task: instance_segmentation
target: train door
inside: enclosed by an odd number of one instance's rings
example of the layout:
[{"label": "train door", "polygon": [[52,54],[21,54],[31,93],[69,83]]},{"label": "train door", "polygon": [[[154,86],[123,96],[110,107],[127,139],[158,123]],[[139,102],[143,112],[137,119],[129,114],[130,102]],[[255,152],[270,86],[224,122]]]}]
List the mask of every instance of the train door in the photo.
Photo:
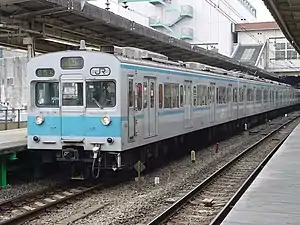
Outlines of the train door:
[{"label": "train door", "polygon": [[86,125],[85,116],[85,86],[83,81],[83,77],[80,75],[63,75],[60,77],[61,85],[61,106],[60,110],[61,116],[61,122],[62,140],[65,137],[83,137],[85,134],[85,123]]},{"label": "train door", "polygon": [[135,108],[135,102],[134,85],[134,81],[133,77],[129,76],[128,79],[127,99],[128,99],[127,103],[128,109],[128,142],[133,142],[135,141],[136,127]]},{"label": "train door", "polygon": [[228,119],[231,119],[232,117],[232,112],[233,114],[232,110],[232,106],[233,108],[232,103],[233,105],[232,100],[232,84],[229,84],[228,88],[227,89],[227,100],[228,108],[227,112],[228,116]]},{"label": "train door", "polygon": [[215,83],[210,83],[209,90],[208,92],[209,98],[210,109],[209,114],[210,122],[213,123],[215,122],[215,93],[216,89],[215,87]]},{"label": "train door", "polygon": [[184,127],[187,128],[191,128],[193,125],[192,110],[192,81],[186,81],[188,80],[184,81]]},{"label": "train door", "polygon": [[144,109],[143,107],[144,113],[144,138],[147,138],[152,137],[157,135],[157,116],[156,95],[156,79],[152,77],[144,77],[143,87],[144,87],[143,93]]}]

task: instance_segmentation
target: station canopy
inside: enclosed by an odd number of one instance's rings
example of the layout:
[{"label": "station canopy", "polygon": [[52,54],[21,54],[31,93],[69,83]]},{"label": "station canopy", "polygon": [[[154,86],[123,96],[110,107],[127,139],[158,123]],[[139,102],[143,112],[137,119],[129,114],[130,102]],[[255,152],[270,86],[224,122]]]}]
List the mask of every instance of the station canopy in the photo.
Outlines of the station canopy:
[{"label": "station canopy", "polygon": [[246,72],[250,74],[277,81],[285,82],[275,75],[257,67],[252,65],[240,62],[215,52],[204,49],[167,35],[124,18],[109,11],[87,3],[81,12],[80,1],[68,0],[0,0],[0,45],[26,49],[26,47],[23,43],[23,38],[29,36],[34,37],[35,49],[38,52],[51,52],[69,49],[71,42],[79,46],[80,40],[85,40],[88,46],[98,48],[103,45],[130,46],[160,53],[168,56],[170,60],[189,62],[197,62],[229,70],[236,70]]},{"label": "station canopy", "polygon": [[281,29],[285,36],[293,46],[298,53],[300,54],[300,6],[300,0],[263,0],[268,9]]}]

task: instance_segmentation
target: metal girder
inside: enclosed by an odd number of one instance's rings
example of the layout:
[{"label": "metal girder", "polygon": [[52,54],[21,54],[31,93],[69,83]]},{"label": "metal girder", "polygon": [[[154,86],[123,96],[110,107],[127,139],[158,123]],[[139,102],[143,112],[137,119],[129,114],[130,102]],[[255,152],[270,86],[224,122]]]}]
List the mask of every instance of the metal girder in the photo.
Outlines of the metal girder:
[{"label": "metal girder", "polygon": [[300,23],[300,19],[293,19],[293,17],[285,17],[284,21],[287,23]]},{"label": "metal girder", "polygon": [[279,6],[278,9],[280,12],[286,12],[284,11],[291,12],[299,12],[300,10],[300,5],[296,5],[298,6]]},{"label": "metal girder", "polygon": [[23,3],[31,0],[1,0],[0,3],[0,5],[12,5],[18,3]]},{"label": "metal girder", "polygon": [[89,26],[96,25],[100,22],[96,21],[86,21],[88,22],[76,23],[78,24],[66,25],[62,27],[65,29],[72,29],[78,27],[85,26]]},{"label": "metal girder", "polygon": [[38,16],[44,16],[50,14],[56,13],[60,13],[65,11],[67,10],[63,7],[57,7],[53,8],[42,10],[37,11],[33,12],[29,12],[21,14],[14,15],[11,17],[17,19],[26,18],[32,18]]}]

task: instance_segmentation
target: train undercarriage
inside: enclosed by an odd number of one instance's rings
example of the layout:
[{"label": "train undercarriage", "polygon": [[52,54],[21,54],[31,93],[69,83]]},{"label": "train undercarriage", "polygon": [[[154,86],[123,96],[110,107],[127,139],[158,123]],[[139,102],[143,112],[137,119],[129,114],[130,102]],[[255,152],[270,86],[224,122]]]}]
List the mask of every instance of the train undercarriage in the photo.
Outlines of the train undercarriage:
[{"label": "train undercarriage", "polygon": [[83,150],[83,147],[75,146],[70,145],[59,151],[45,151],[41,155],[44,162],[56,161],[69,171],[69,176],[71,179],[84,180],[89,179],[96,180],[101,178],[101,172],[105,172],[110,171],[114,173],[121,171],[132,170],[138,161],[142,162],[147,171],[167,162],[171,159],[178,158],[192,150],[198,150],[198,149],[223,140],[231,136],[236,133],[241,132],[245,129],[245,124],[248,124],[248,129],[259,123],[263,123],[280,115],[283,115],[291,110],[285,109],[283,110],[278,110],[238,120],[193,132],[188,134],[175,137],[126,151],[118,152],[113,152],[101,151],[101,146],[96,146],[90,151]]}]

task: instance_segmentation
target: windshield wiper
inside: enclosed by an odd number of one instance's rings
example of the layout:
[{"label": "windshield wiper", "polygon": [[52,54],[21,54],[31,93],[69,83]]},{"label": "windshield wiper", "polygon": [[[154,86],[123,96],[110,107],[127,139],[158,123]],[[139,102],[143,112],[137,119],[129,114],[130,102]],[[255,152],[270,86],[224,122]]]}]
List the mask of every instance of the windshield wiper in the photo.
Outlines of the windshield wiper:
[{"label": "windshield wiper", "polygon": [[94,98],[92,98],[92,100],[100,109],[104,109],[103,108],[98,101]]}]

